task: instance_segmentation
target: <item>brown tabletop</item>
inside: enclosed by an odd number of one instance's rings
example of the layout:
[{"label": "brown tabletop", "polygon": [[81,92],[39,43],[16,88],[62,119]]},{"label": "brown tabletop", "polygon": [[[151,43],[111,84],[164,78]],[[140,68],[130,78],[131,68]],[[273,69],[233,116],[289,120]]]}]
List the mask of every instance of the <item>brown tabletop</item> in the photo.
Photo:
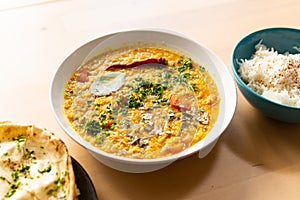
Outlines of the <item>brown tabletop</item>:
[{"label": "brown tabletop", "polygon": [[173,1],[169,0],[139,1],[114,0],[110,1],[26,0],[20,1],[0,2],[0,53],[1,57],[0,72],[0,121],[10,120],[16,122],[31,123],[44,127],[53,132],[67,144],[71,154],[86,171],[93,182],[100,200],[120,199],[124,200],[157,199],[227,199],[231,200],[300,199],[300,124],[291,124],[279,122],[265,117],[255,110],[238,91],[238,103],[235,115],[231,123],[220,139],[211,153],[203,159],[199,159],[196,154],[178,161],[159,171],[143,174],[133,174],[116,171],[105,166],[93,158],[89,152],[70,139],[58,125],[51,110],[49,98],[49,87],[55,72],[64,59],[80,46],[89,41],[108,33],[123,29],[154,27],[171,29],[182,33],[211,49],[221,57],[230,70],[231,66],[231,54],[236,43],[249,32],[268,27],[280,26],[300,28],[300,1],[296,0],[279,1],[275,0],[219,0],[209,1],[201,0]]}]

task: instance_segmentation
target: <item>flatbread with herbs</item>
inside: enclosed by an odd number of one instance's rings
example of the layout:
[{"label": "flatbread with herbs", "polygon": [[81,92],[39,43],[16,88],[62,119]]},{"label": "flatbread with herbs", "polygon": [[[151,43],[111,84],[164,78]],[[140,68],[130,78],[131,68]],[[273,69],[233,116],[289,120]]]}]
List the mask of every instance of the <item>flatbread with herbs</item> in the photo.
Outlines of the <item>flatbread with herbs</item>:
[{"label": "flatbread with herbs", "polygon": [[71,159],[66,146],[62,141],[49,132],[33,125],[23,125],[11,123],[0,123],[0,199],[22,199],[27,200],[34,199],[59,199],[70,200],[77,199],[77,196],[75,180]]}]

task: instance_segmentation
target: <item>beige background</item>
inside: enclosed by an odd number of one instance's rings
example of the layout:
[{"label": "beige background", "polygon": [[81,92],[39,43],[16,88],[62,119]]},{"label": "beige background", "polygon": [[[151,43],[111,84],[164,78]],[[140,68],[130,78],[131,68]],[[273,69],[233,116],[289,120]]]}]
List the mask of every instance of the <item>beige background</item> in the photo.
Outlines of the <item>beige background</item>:
[{"label": "beige background", "polygon": [[228,67],[231,68],[231,54],[236,43],[248,33],[262,28],[280,26],[300,28],[300,1],[296,0],[193,0],[178,1],[170,0],[139,1],[135,0],[83,1],[75,0],[48,1],[21,0],[17,1],[0,1],[0,55],[1,59],[0,70],[0,120],[11,120],[16,122],[31,123],[47,128],[65,141],[70,150],[71,155],[85,168],[94,183],[99,199],[122,199],[126,200],[155,199],[228,199],[233,200],[300,199],[300,124],[288,124],[268,119],[252,108],[238,92],[238,106],[232,122],[210,154],[203,159],[198,159],[196,155],[177,161],[165,169],[145,174],[130,174],[116,171],[105,166],[97,161],[85,150],[67,136],[58,125],[50,108],[49,95],[49,86],[54,73],[67,56],[83,44],[107,33],[122,29],[146,27],[157,27],[171,29],[182,33],[203,44],[218,54]]}]

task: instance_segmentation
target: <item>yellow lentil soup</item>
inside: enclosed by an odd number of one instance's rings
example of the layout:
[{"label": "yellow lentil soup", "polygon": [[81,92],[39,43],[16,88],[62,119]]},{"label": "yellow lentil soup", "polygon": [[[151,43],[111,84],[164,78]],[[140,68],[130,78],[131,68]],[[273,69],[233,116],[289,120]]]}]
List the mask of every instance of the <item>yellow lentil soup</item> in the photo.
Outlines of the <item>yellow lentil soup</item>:
[{"label": "yellow lentil soup", "polygon": [[216,85],[204,66],[199,65],[189,58],[176,51],[159,47],[133,47],[110,51],[92,59],[78,68],[66,84],[64,92],[64,113],[75,131],[82,137],[101,150],[120,156],[139,159],[150,159],[168,156],[181,152],[205,137],[213,126],[218,116],[219,104],[219,94]]}]

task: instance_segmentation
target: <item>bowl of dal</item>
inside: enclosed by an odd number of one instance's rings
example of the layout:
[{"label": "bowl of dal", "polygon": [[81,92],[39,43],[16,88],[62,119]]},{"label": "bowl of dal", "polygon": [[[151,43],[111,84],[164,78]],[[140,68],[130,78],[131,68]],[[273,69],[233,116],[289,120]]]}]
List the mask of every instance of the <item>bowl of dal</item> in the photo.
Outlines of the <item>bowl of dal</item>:
[{"label": "bowl of dal", "polygon": [[300,123],[300,48],[300,30],[292,28],[275,27],[273,28],[268,28],[256,31],[247,35],[240,40],[235,47],[232,56],[232,68],[235,80],[239,89],[248,102],[254,107],[265,115],[276,120],[285,122]]},{"label": "bowl of dal", "polygon": [[142,173],[158,170],[167,166],[176,160],[198,152],[200,158],[206,156],[212,149],[230,122],[234,114],[236,106],[236,90],[233,79],[226,66],[219,57],[210,50],[197,42],[181,34],[169,30],[155,29],[137,29],[111,33],[93,40],[80,47],[67,57],[57,70],[52,80],[50,92],[51,107],[58,122],[62,128],[71,138],[84,147],[97,159],[104,164],[116,170],[133,173]]}]

